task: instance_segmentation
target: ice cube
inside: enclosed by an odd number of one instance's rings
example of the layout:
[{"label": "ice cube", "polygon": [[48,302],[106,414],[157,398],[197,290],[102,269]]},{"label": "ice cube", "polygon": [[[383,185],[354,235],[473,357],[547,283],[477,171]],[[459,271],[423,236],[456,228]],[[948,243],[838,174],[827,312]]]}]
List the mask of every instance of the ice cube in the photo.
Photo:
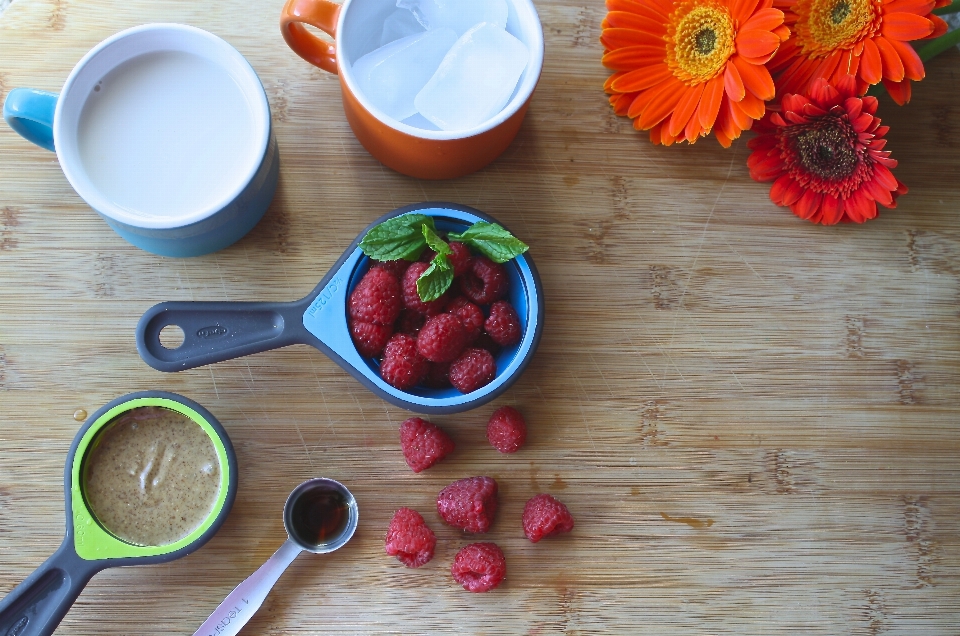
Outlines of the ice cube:
[{"label": "ice cube", "polygon": [[422,32],[424,28],[415,17],[411,11],[404,9],[397,9],[385,20],[380,41],[380,47],[399,39]]},{"label": "ice cube", "polygon": [[503,30],[506,26],[508,15],[508,8],[506,0],[397,0],[397,7],[410,10],[427,30],[445,27],[451,28],[460,36],[475,25],[481,22],[496,24]]},{"label": "ice cube", "polygon": [[437,69],[447,52],[457,40],[456,33],[446,27],[405,37],[381,47],[362,57],[353,65],[352,70],[361,93],[388,116],[400,121],[409,117],[417,112],[413,99]]},{"label": "ice cube", "polygon": [[415,108],[427,119],[444,131],[464,130],[475,127],[499,113],[508,102],[527,64],[529,54],[525,44],[495,24],[480,23],[459,38],[446,55],[433,75],[414,99]]}]

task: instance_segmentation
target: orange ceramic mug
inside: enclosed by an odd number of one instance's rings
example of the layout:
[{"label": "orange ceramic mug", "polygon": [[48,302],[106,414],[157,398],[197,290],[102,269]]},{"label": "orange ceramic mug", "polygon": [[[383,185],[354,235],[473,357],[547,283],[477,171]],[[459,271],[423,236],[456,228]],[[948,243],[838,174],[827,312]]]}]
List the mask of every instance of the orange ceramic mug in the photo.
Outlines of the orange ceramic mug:
[{"label": "orange ceramic mug", "polygon": [[[396,0],[345,0],[342,5],[326,0],[288,0],[281,14],[281,31],[287,44],[304,59],[326,71],[339,75],[344,109],[350,126],[363,146],[382,163],[404,174],[424,179],[443,179],[463,176],[484,167],[502,153],[516,136],[541,72],[543,60],[543,35],[538,15],[531,0],[507,0],[508,11],[507,31],[524,43],[529,51],[529,61],[509,102],[499,114],[477,127],[463,131],[426,130],[402,123],[380,112],[359,90],[351,71],[354,61],[379,46],[379,30],[371,27],[381,23],[396,7]],[[305,28],[304,24],[315,26],[335,39],[333,43],[320,39]]]}]

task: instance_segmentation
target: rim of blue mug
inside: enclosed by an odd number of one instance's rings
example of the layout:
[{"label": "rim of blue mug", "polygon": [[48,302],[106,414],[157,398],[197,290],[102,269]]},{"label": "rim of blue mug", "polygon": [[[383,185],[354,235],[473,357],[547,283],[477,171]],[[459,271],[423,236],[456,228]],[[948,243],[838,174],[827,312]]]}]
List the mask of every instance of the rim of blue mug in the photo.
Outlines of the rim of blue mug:
[{"label": "rim of blue mug", "polygon": [[[64,173],[74,190],[96,211],[114,220],[137,228],[162,230],[184,227],[212,217],[236,199],[255,176],[267,151],[270,134],[270,112],[266,94],[255,71],[243,55],[222,38],[200,28],[177,23],[150,23],[126,29],[107,38],[88,51],[74,67],[63,86],[56,107],[54,118],[54,135],[57,157]],[[87,176],[79,157],[75,135],[69,135],[65,129],[64,108],[76,108],[76,119],[80,118],[87,95],[71,97],[71,90],[78,90],[83,71],[97,57],[111,47],[122,45],[125,40],[152,36],[158,32],[169,32],[174,46],[147,49],[126,57],[99,75],[102,77],[122,64],[150,52],[169,50],[173,51],[188,50],[183,42],[189,38],[216,48],[226,56],[231,66],[224,68],[238,84],[250,107],[257,127],[251,143],[255,145],[251,154],[255,159],[227,192],[213,203],[174,217],[150,216],[127,209],[111,201],[100,193]],[[83,100],[75,105],[74,99]],[[219,66],[224,66],[208,57]]]},{"label": "rim of blue mug", "polygon": [[516,11],[519,20],[518,6],[522,5],[528,13],[526,23],[532,23],[536,27],[530,31],[529,43],[525,38],[518,38],[527,46],[530,58],[518,85],[507,104],[496,116],[473,128],[455,131],[429,130],[405,124],[389,116],[377,107],[363,94],[352,75],[352,66],[357,60],[346,54],[343,48],[341,35],[345,32],[345,24],[351,5],[361,0],[345,0],[340,11],[337,24],[336,51],[339,62],[338,69],[348,87],[363,107],[382,123],[396,130],[418,138],[441,141],[461,139],[476,136],[499,126],[517,112],[530,98],[539,80],[542,70],[544,55],[543,27],[537,11],[532,0],[506,0],[508,7],[508,27],[511,26],[510,19]]}]

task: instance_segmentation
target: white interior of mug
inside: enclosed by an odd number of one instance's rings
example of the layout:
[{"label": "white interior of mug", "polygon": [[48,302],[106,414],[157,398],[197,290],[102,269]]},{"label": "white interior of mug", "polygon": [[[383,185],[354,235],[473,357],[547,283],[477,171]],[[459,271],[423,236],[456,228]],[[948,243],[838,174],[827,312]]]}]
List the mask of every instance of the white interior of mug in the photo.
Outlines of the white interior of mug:
[{"label": "white interior of mug", "polygon": [[[84,56],[69,75],[58,100],[54,121],[54,136],[58,159],[67,178],[79,195],[97,211],[119,222],[141,228],[165,229],[185,226],[206,219],[234,201],[255,175],[266,151],[270,132],[270,117],[267,99],[256,73],[242,55],[222,39],[198,28],[175,24],[150,24],[132,28],[114,35],[99,44]],[[199,57],[205,69],[211,69],[219,81],[232,82],[224,85],[244,103],[237,105],[250,120],[242,139],[226,148],[217,144],[215,134],[208,137],[206,125],[184,131],[205,145],[210,139],[209,152],[229,156],[230,169],[216,179],[216,183],[196,183],[191,186],[197,193],[190,204],[171,205],[161,213],[126,205],[103,187],[104,180],[90,174],[97,168],[91,163],[89,146],[81,148],[79,132],[87,104],[96,99],[95,95],[111,80],[111,72],[125,65],[139,63],[153,55],[168,52],[191,61]],[[218,112],[204,113],[211,127],[217,126]],[[178,156],[155,159],[161,170],[166,163],[178,161]],[[137,151],[136,146],[126,146],[120,150],[128,153]],[[108,153],[115,149],[98,147],[97,152]],[[196,120],[196,112],[190,111],[191,117]]]},{"label": "white interior of mug", "polygon": [[536,86],[542,69],[544,48],[542,29],[538,14],[531,0],[506,0],[509,12],[506,30],[526,45],[530,56],[526,67],[513,94],[504,109],[494,117],[474,128],[456,131],[428,130],[408,125],[390,117],[374,106],[361,92],[351,73],[351,67],[359,58],[378,48],[381,34],[379,29],[371,28],[371,24],[382,24],[388,15],[396,9],[396,0],[346,0],[340,13],[336,38],[339,73],[353,94],[366,110],[383,123],[394,129],[416,137],[435,140],[445,140],[471,137],[494,128],[508,119],[527,101]]}]

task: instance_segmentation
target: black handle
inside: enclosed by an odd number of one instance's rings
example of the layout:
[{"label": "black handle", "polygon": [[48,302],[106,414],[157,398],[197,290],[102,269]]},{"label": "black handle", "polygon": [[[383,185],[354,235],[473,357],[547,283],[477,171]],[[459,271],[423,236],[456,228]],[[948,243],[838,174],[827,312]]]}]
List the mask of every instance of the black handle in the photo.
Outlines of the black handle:
[{"label": "black handle", "polygon": [[0,636],[47,636],[52,634],[92,576],[105,567],[101,561],[86,561],[77,555],[68,536],[58,550],[44,563],[0,602]]},{"label": "black handle", "polygon": [[[240,302],[165,302],[154,306],[141,317],[137,327],[137,349],[144,361],[154,368],[166,372],[179,371],[295,344],[313,343],[315,339],[303,326],[302,317],[309,303],[305,300],[288,303]],[[166,348],[161,344],[160,333],[166,326],[177,326],[183,331],[184,342],[176,348]]]}]

